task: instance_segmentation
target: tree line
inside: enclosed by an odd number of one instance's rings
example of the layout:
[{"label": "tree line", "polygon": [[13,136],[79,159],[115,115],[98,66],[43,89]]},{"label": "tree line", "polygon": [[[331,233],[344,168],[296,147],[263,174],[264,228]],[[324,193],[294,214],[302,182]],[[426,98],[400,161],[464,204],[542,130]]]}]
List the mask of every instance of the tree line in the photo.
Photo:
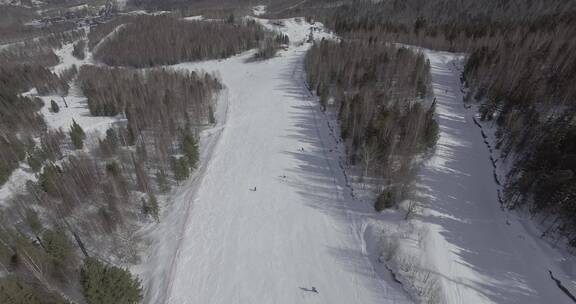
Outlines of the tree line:
[{"label": "tree line", "polygon": [[348,159],[351,165],[362,168],[362,178],[379,178],[380,197],[376,204],[378,210],[395,205],[407,197],[412,180],[412,174],[415,167],[415,157],[434,146],[438,132],[438,127],[434,119],[434,103],[430,101],[430,66],[424,56],[406,48],[400,48],[381,42],[344,39],[340,42],[324,40],[314,45],[307,54],[305,64],[309,86],[319,96],[321,106],[326,109],[331,109],[337,112],[340,128],[340,134],[345,144]]},{"label": "tree line", "polygon": [[94,58],[111,66],[150,67],[161,65],[168,65],[186,61],[190,61],[225,58],[245,50],[258,47],[260,42],[264,37],[264,30],[255,21],[219,22],[187,21],[168,16],[140,16],[127,23],[108,40],[95,50]]},{"label": "tree line", "polygon": [[[57,76],[48,69],[49,64],[39,64],[22,49],[22,55],[11,61],[5,57],[0,65],[0,185],[4,184],[18,167],[37,177],[7,200],[0,216],[0,271],[5,275],[0,280],[0,303],[52,303],[85,302],[92,304],[117,303],[138,303],[142,297],[141,283],[126,270],[115,265],[134,261],[138,259],[136,231],[139,223],[160,220],[160,204],[157,196],[188,177],[197,165],[199,158],[197,130],[215,122],[214,108],[216,95],[222,86],[216,78],[208,74],[179,72],[164,69],[140,70],[86,66],[77,73],[75,66]],[[72,81],[76,81],[88,99],[89,110],[95,115],[116,115],[124,117],[107,130],[103,138],[94,138],[74,121],[67,129],[49,130],[39,110],[48,105],[53,113],[61,110],[56,102],[45,106],[40,98],[22,96],[23,92],[36,88],[39,93],[65,96]],[[77,49],[84,48],[79,41]]]},{"label": "tree line", "polygon": [[[88,136],[81,126],[74,121],[68,130],[41,130],[39,143],[25,142],[27,148],[11,156],[16,164],[24,160],[37,177],[37,181],[28,181],[25,190],[12,197],[0,222],[0,265],[10,275],[0,280],[0,300],[23,301],[30,304],[43,299],[54,299],[52,303],[64,303],[71,294],[74,300],[93,304],[118,303],[138,303],[142,298],[141,283],[127,271],[109,262],[118,260],[134,262],[138,257],[135,232],[140,221],[159,221],[160,209],[157,194],[167,192],[172,185],[186,179],[197,166],[199,158],[196,130],[214,122],[214,98],[221,86],[217,79],[207,74],[180,72],[165,69],[145,70],[131,70],[119,68],[84,66],[79,71],[77,80],[95,115],[122,115],[127,119],[109,128],[103,138],[96,139],[95,145],[87,144]],[[81,296],[69,290],[82,289]]]},{"label": "tree line", "polygon": [[271,58],[275,56],[280,49],[289,45],[289,37],[286,35],[281,33],[277,33],[272,36],[265,37],[260,43],[260,45],[258,49],[254,55],[254,60],[263,60]]},{"label": "tree line", "polygon": [[174,141],[182,134],[182,130],[209,124],[214,122],[214,101],[215,93],[221,89],[221,85],[217,79],[210,75],[193,72],[178,72],[166,69],[154,69],[143,72],[124,69],[89,66],[83,66],[79,72],[78,81],[85,95],[88,99],[88,107],[93,116],[115,116],[121,114],[125,116],[127,120],[128,141],[133,143],[138,142],[145,144],[151,142],[155,145],[144,147],[148,150],[146,154],[159,164],[168,164],[170,156],[174,154]]},{"label": "tree line", "polygon": [[480,102],[480,119],[493,122],[497,128],[497,147],[501,153],[502,159],[512,163],[512,169],[508,174],[505,186],[504,201],[508,208],[524,207],[536,214],[541,214],[547,228],[543,235],[549,235],[558,240],[567,240],[572,246],[576,246],[576,191],[575,165],[576,151],[574,144],[576,137],[576,127],[573,122],[576,114],[576,90],[573,84],[576,80],[576,57],[572,51],[576,48],[576,44],[573,38],[576,33],[576,18],[571,17],[549,19],[535,31],[509,36],[506,43],[492,44],[474,49],[470,55],[464,73],[466,83],[471,89],[468,100]]},{"label": "tree line", "polygon": [[34,145],[33,138],[44,132],[47,127],[43,117],[38,111],[45,105],[40,98],[23,97],[21,93],[34,88],[41,94],[56,92],[64,93],[68,91],[68,84],[59,77],[40,65],[16,64],[4,62],[0,66],[0,186],[7,182],[10,175],[19,167],[19,163],[25,159],[26,154]]},{"label": "tree line", "polygon": [[54,53],[54,49],[60,48],[65,44],[71,43],[85,36],[84,29],[74,30],[65,32],[52,34],[42,37],[7,46],[7,47],[0,50],[0,62],[4,64],[32,64],[47,67],[53,66],[59,63],[59,57]]},{"label": "tree line", "polygon": [[492,122],[497,129],[496,147],[501,155],[497,162],[510,164],[511,169],[504,183],[503,205],[510,208],[523,208],[538,216],[546,228],[542,235],[576,246],[575,188],[576,182],[574,162],[574,129],[573,118],[576,113],[574,103],[576,96],[574,88],[576,61],[572,51],[575,47],[573,38],[576,33],[576,2],[556,0],[548,1],[506,1],[490,0],[481,2],[469,0],[455,2],[442,0],[422,1],[415,0],[370,2],[352,0],[338,7],[316,10],[311,13],[345,38],[400,42],[438,49],[469,53],[463,77],[469,93],[465,101],[479,103],[479,116],[481,120]]}]

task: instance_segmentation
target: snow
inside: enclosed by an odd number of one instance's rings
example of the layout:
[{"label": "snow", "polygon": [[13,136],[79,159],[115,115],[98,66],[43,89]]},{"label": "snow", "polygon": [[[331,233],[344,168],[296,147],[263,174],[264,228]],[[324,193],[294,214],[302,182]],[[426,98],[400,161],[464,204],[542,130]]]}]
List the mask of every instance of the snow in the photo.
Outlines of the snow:
[{"label": "snow", "polygon": [[401,239],[403,251],[419,257],[419,265],[436,275],[441,285],[443,303],[572,303],[571,299],[559,289],[550,276],[549,270],[569,289],[574,289],[573,283],[568,278],[572,277],[573,259],[539,239],[531,223],[521,219],[509,211],[503,211],[498,200],[499,185],[495,184],[490,154],[478,127],[472,122],[476,111],[464,107],[460,79],[462,56],[443,52],[425,51],[431,63],[433,88],[437,101],[437,117],[440,127],[440,138],[434,155],[422,168],[419,175],[418,192],[423,208],[419,216],[397,229],[413,236],[418,233],[425,235],[420,246],[414,246],[413,237]]},{"label": "snow", "polygon": [[[306,43],[311,32],[315,39],[338,39],[319,23],[311,25],[298,18],[271,21],[249,16],[269,29],[287,34],[291,42],[290,48],[270,60],[250,62],[253,50],[228,59],[175,65],[173,69],[202,70],[219,74],[227,88],[220,95],[216,113],[218,125],[201,132],[201,164],[192,177],[175,190],[162,208],[162,222],[157,226],[148,226],[145,231],[151,244],[143,263],[132,269],[144,279],[147,303],[410,303],[409,293],[413,299],[424,301],[438,292],[437,303],[572,303],[571,299],[558,287],[551,274],[574,294],[576,290],[574,280],[576,264],[572,256],[540,239],[538,227],[528,219],[501,208],[498,198],[499,185],[495,183],[491,153],[473,120],[477,109],[464,106],[460,78],[463,55],[424,50],[431,62],[433,87],[437,102],[437,117],[440,127],[440,136],[436,151],[420,170],[417,186],[418,215],[405,221],[401,212],[386,211],[381,215],[374,214],[369,204],[353,197],[342,168],[343,147],[338,144],[333,117],[321,112],[316,99],[305,89],[302,65],[304,55],[310,44]],[[64,105],[61,96],[42,96],[46,105],[42,110],[49,127],[68,129],[74,119],[89,134],[98,136],[122,117],[92,117],[80,89],[73,85]],[[36,179],[24,163],[0,190],[0,206],[6,204],[9,197],[23,188],[26,180]],[[93,64],[90,53],[84,61],[72,56],[72,43],[56,51],[62,62],[52,69],[58,74],[72,65]],[[382,263],[382,250],[399,251],[389,263]],[[50,113],[50,99],[59,103],[60,113]],[[264,14],[266,7],[254,7],[254,15]],[[391,278],[392,270],[404,288]],[[318,294],[302,290],[316,287]],[[203,20],[201,15],[186,20]],[[118,27],[103,42],[122,28]]]},{"label": "snow", "polygon": [[80,4],[82,5],[78,5],[70,7],[67,8],[68,11],[72,11],[73,12],[82,10],[89,9],[89,6],[86,4]]},{"label": "snow", "polygon": [[185,17],[182,19],[189,21],[200,21],[204,20],[204,17],[201,15],[196,15],[198,16],[193,16]]},{"label": "snow", "polygon": [[[97,117],[90,114],[87,104],[87,100],[83,95],[80,89],[76,84],[72,83],[68,95],[64,97],[58,95],[38,96],[36,89],[33,89],[21,95],[31,97],[38,97],[45,103],[40,112],[43,114],[47,125],[50,129],[61,129],[67,132],[75,120],[88,135],[88,144],[96,143],[96,139],[104,135],[107,129],[124,118],[120,116],[114,117]],[[23,192],[27,180],[37,180],[29,167],[23,163],[17,170],[12,173],[8,181],[4,185],[0,186],[0,207],[7,207],[8,200],[13,194]],[[89,55],[86,60],[80,60],[72,55],[73,47],[73,43],[63,45],[62,48],[55,50],[55,54],[60,58],[60,63],[51,68],[51,72],[60,73],[74,65],[78,68],[91,60]],[[59,112],[55,113],[51,112],[51,100],[53,100],[59,105]]]},{"label": "snow", "polygon": [[58,74],[62,73],[65,70],[75,65],[78,69],[79,67],[87,62],[85,60],[81,60],[73,56],[72,54],[74,46],[74,43],[70,43],[62,46],[62,48],[55,50],[55,54],[59,57],[60,61],[57,65],[52,68],[52,71]]},{"label": "snow", "polygon": [[149,15],[154,16],[171,14],[173,12],[167,11],[158,11],[150,12],[143,10],[135,10],[124,13],[122,13],[120,14],[127,15]]},{"label": "snow", "polygon": [[202,15],[198,15],[194,16],[191,16],[182,18],[183,20],[188,21],[197,21],[214,22],[221,22],[225,19],[221,19],[207,18]]},{"label": "snow", "polygon": [[21,167],[15,170],[11,175],[9,179],[5,184],[0,187],[0,207],[8,207],[8,200],[12,195],[14,193],[18,193],[23,191],[25,187],[26,181],[36,179],[30,168],[26,165],[21,165]]},{"label": "snow", "polygon": [[[106,117],[92,116],[89,111],[87,103],[87,99],[75,82],[72,82],[68,95],[64,97],[57,95],[37,96],[43,100],[45,105],[41,110],[49,127],[53,129],[59,129],[68,130],[74,121],[80,125],[86,133],[94,136],[103,135],[108,128],[113,124],[123,119],[121,116],[113,117]],[[92,63],[91,53],[87,53],[86,59],[80,60],[72,55],[73,47],[74,43],[70,43],[55,51],[60,59],[60,63],[52,68],[52,72],[60,73],[74,65],[79,69],[82,65]],[[52,99],[58,104],[60,110],[57,114],[50,111]],[[34,90],[23,95],[34,96]]]},{"label": "snow", "polygon": [[116,0],[116,3],[118,10],[123,11],[126,7],[128,0]]},{"label": "snow", "polygon": [[[89,111],[87,104],[87,99],[79,93],[71,90],[71,94],[65,97],[65,102],[63,101],[61,96],[40,96],[45,104],[41,111],[44,116],[47,123],[50,128],[55,129],[61,128],[66,131],[67,131],[75,120],[83,129],[87,133],[105,134],[105,131],[115,123],[122,119],[122,116],[114,117],[106,117],[92,116]],[[58,113],[54,113],[50,111],[50,101],[53,100],[58,104],[60,109]]]},{"label": "snow", "polygon": [[281,32],[288,36],[291,44],[297,46],[307,41],[311,32],[315,40],[319,40],[323,38],[328,39],[337,39],[337,36],[333,33],[325,31],[323,24],[319,22],[312,24],[304,21],[304,18],[298,18],[276,19],[272,20],[253,17],[247,17],[258,22],[267,29],[276,32]]},{"label": "snow", "polygon": [[[154,241],[144,264],[135,269],[145,280],[147,303],[380,303],[411,303],[396,283],[378,274],[369,259],[362,233],[362,219],[367,209],[352,199],[339,163],[340,154],[329,151],[337,145],[315,99],[305,88],[302,66],[304,55],[310,44],[301,44],[284,51],[277,57],[262,62],[247,62],[253,51],[224,60],[175,65],[175,69],[201,69],[219,74],[228,90],[227,111],[220,110],[219,126],[202,136],[203,160],[194,177],[178,190],[173,202],[165,208],[160,225],[152,234]],[[284,28],[293,41],[305,38],[311,26],[289,20]],[[300,289],[316,287],[318,294]]]},{"label": "snow", "polygon": [[253,15],[256,16],[260,16],[265,14],[266,12],[266,6],[264,5],[259,5],[254,7],[253,8]]}]

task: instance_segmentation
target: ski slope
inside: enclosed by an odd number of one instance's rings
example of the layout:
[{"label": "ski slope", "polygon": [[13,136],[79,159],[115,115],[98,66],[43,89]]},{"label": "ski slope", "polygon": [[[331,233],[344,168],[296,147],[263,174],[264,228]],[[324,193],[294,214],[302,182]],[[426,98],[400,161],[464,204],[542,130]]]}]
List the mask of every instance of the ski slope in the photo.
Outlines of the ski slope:
[{"label": "ski slope", "polygon": [[[303,58],[310,44],[300,44],[310,30],[310,25],[287,19],[285,32],[291,33],[290,39],[293,44],[276,58],[261,62],[247,62],[251,52],[225,60],[176,65],[176,69],[201,69],[219,74],[228,90],[227,109],[219,111],[220,126],[210,134],[211,152],[200,171],[179,195],[163,218],[155,251],[149,259],[152,269],[142,271],[147,289],[146,302],[179,304],[192,303],[228,304],[265,303],[285,304],[304,303],[410,303],[399,285],[380,279],[364,252],[360,229],[362,213],[356,210],[338,163],[339,154],[332,151],[336,144],[314,98],[304,87]],[[316,287],[318,293],[305,290]]]},{"label": "ski slope", "polygon": [[[394,222],[388,214],[377,216],[365,205],[352,198],[339,162],[341,150],[315,100],[305,87],[302,63],[309,44],[303,43],[312,29],[316,38],[329,37],[318,25],[312,26],[296,19],[284,20],[283,26],[272,25],[263,19],[253,18],[270,28],[290,35],[291,47],[268,61],[250,62],[251,52],[223,60],[181,64],[171,68],[189,70],[199,69],[220,75],[227,89],[219,103],[217,127],[201,133],[202,161],[193,178],[178,190],[172,203],[166,207],[145,267],[137,270],[145,279],[146,303],[208,303],[212,304],[259,303],[410,303],[405,291],[387,275],[388,270],[376,262],[380,253],[378,235],[371,235],[373,222],[378,222],[410,244],[401,253],[419,257],[418,268],[438,279],[441,291],[440,303],[573,303],[551,278],[550,271],[569,290],[573,289],[572,275],[566,266],[575,264],[537,237],[530,223],[501,209],[489,151],[473,118],[476,112],[463,106],[460,80],[461,56],[449,53],[424,51],[430,60],[434,93],[437,98],[437,117],[440,127],[440,138],[435,153],[423,166],[418,177],[418,193],[423,204],[422,214],[409,221]],[[422,235],[421,246],[414,246],[414,230]],[[397,227],[412,227],[409,232]],[[319,293],[309,291],[314,286]]]},{"label": "ski slope", "polygon": [[549,270],[570,290],[575,286],[564,266],[570,264],[563,255],[535,235],[532,223],[501,209],[497,193],[499,187],[496,183],[489,151],[485,144],[478,127],[473,120],[476,110],[464,108],[460,79],[462,56],[441,52],[425,51],[430,60],[434,93],[437,98],[437,119],[440,126],[440,137],[435,154],[425,165],[420,173],[420,189],[427,202],[423,217],[416,221],[421,228],[428,230],[423,262],[440,278],[446,303],[574,303],[551,278]]}]

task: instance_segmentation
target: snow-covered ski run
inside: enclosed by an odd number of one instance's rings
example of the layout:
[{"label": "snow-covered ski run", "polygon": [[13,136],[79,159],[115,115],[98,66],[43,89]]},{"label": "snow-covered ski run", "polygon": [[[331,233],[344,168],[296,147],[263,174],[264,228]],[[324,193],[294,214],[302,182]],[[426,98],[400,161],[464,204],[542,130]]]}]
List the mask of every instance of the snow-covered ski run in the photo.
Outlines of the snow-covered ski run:
[{"label": "snow-covered ski run", "polygon": [[425,245],[422,254],[425,265],[440,278],[445,303],[573,303],[569,296],[551,278],[550,271],[565,279],[569,286],[574,289],[563,268],[569,264],[561,253],[536,236],[533,223],[502,209],[498,197],[498,186],[494,178],[494,170],[490,158],[490,152],[484,141],[479,128],[474,122],[475,110],[464,106],[461,86],[462,56],[444,52],[424,51],[430,60],[434,94],[437,99],[437,120],[440,126],[440,136],[435,154],[423,167],[420,173],[420,184],[421,194],[426,202],[423,216],[416,223],[427,231]]},{"label": "snow-covered ski run", "polygon": [[[218,74],[227,88],[219,103],[217,127],[204,131],[201,137],[202,164],[190,181],[180,189],[155,234],[157,238],[146,266],[138,271],[146,278],[146,303],[192,304],[299,303],[411,303],[410,297],[382,266],[375,264],[379,253],[377,236],[366,235],[367,226],[382,219],[372,211],[371,206],[352,197],[339,161],[343,154],[316,100],[307,89],[304,81],[303,60],[309,44],[303,43],[312,26],[290,19],[281,30],[289,35],[293,45],[277,57],[263,62],[248,62],[251,52],[223,60],[175,65],[176,69],[200,69]],[[424,246],[414,251],[423,267],[439,278],[443,303],[571,303],[570,299],[551,278],[549,270],[562,280],[568,277],[561,267],[562,255],[534,237],[529,224],[501,210],[489,152],[473,119],[474,111],[463,106],[458,61],[462,56],[448,53],[425,51],[431,62],[434,94],[437,98],[437,117],[440,127],[440,138],[434,155],[420,170],[418,186],[425,202],[422,215],[411,221],[418,229],[427,231]],[[327,33],[315,33],[317,39]]]},{"label": "snow-covered ski run", "polygon": [[[400,287],[381,280],[362,251],[362,236],[359,232],[361,214],[356,210],[338,163],[339,153],[331,152],[336,144],[315,100],[305,87],[303,71],[303,59],[310,44],[297,45],[308,35],[309,25],[300,28],[287,21],[288,33],[294,45],[278,57],[265,61],[247,63],[250,53],[225,60],[176,65],[177,69],[201,69],[219,74],[228,90],[228,109],[223,128],[204,170],[175,201],[176,212],[170,211],[159,231],[155,267],[146,277],[154,278],[148,284],[147,302],[176,304],[195,303],[225,304],[266,303],[410,303]],[[170,248],[176,249],[175,257],[170,254]],[[186,217],[183,223],[178,217]]]}]

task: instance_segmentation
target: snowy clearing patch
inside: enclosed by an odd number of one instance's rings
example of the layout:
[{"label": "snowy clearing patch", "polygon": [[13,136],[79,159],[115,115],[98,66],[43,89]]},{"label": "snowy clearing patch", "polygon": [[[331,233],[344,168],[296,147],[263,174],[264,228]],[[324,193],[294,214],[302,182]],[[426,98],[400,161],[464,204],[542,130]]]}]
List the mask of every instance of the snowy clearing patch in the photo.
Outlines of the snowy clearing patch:
[{"label": "snowy clearing patch", "polygon": [[266,6],[264,5],[259,5],[254,7],[253,7],[252,11],[255,16],[260,16],[265,14],[266,12]]},{"label": "snowy clearing patch", "polygon": [[35,180],[36,178],[31,169],[25,164],[21,164],[21,166],[12,173],[9,179],[5,184],[0,187],[0,207],[8,207],[8,199],[15,193],[22,193],[25,187],[26,181],[31,180]]}]

